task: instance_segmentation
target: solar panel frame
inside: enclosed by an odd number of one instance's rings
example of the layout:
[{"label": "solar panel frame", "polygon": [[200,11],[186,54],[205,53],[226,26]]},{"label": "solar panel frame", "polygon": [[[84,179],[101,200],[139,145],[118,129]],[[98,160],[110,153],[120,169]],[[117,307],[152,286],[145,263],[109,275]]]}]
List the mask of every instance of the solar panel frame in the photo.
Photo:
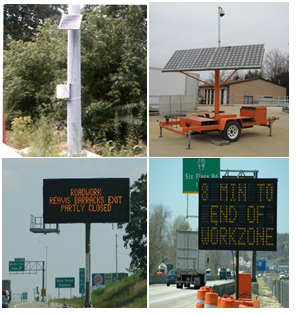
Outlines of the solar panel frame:
[{"label": "solar panel frame", "polygon": [[59,24],[59,29],[66,30],[76,30],[80,29],[82,18],[82,14],[63,14],[61,20]]},{"label": "solar panel frame", "polygon": [[199,71],[218,70],[245,69],[260,69],[262,65],[265,49],[263,44],[257,44],[255,45],[249,45],[229,46],[180,50],[175,51],[174,53],[161,72]]}]

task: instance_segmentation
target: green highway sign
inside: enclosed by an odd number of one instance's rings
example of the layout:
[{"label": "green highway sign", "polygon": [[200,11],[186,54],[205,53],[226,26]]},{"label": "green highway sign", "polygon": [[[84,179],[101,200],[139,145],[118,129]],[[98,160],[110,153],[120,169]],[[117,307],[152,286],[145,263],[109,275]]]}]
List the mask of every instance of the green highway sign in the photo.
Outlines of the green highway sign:
[{"label": "green highway sign", "polygon": [[85,268],[79,268],[79,293],[84,294],[85,292]]},{"label": "green highway sign", "polygon": [[183,158],[183,193],[198,193],[198,184],[199,178],[220,178],[220,158]]},{"label": "green highway sign", "polygon": [[73,277],[69,277],[65,278],[55,278],[55,288],[75,288],[75,278]]},{"label": "green highway sign", "polygon": [[22,299],[23,301],[27,301],[28,297],[28,293],[27,292],[23,292],[22,295]]},{"label": "green highway sign", "polygon": [[9,261],[9,272],[25,271],[25,261]]}]

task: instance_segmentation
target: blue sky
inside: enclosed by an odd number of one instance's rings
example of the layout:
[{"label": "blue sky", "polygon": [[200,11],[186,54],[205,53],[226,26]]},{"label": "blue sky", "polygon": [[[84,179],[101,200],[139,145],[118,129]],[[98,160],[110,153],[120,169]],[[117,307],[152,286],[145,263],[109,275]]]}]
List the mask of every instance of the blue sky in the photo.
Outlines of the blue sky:
[{"label": "blue sky", "polygon": [[[182,158],[150,158],[149,165],[149,205],[162,203],[167,206],[172,212],[172,220],[176,217],[180,215],[186,216],[187,210],[187,194],[182,194]],[[221,170],[259,170],[258,178],[278,178],[277,230],[278,233],[289,233],[289,158],[220,158],[220,166]],[[188,215],[198,215],[198,194],[189,194]],[[198,230],[198,223],[196,218],[188,218],[189,222],[193,230]],[[250,172],[245,175],[252,175]],[[224,174],[221,171],[221,176]]]}]

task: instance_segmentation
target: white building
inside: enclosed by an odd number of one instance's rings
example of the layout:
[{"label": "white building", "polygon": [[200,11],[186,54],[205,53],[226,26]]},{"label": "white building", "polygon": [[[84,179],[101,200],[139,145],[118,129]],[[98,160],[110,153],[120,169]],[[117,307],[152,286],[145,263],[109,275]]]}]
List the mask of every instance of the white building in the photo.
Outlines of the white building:
[{"label": "white building", "polygon": [[[199,81],[185,75],[181,73],[175,72],[166,72],[162,73],[162,69],[158,68],[150,67],[149,70],[149,106],[158,109],[159,107],[159,96],[172,95],[193,95],[193,109],[197,109],[198,99],[198,95]],[[189,73],[192,77],[200,78],[200,75],[196,73]]]}]

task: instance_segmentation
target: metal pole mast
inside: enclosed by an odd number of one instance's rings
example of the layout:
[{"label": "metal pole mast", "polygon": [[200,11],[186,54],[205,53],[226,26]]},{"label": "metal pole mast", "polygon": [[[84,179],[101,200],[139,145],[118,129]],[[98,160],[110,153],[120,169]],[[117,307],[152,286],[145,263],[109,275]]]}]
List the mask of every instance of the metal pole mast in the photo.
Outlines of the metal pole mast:
[{"label": "metal pole mast", "polygon": [[[42,261],[42,288],[43,292],[45,288],[45,263],[46,262]],[[41,299],[44,303],[44,297],[42,294],[42,299]]]},{"label": "metal pole mast", "polygon": [[[70,86],[70,97],[67,102],[67,136],[68,156],[76,156],[80,155],[81,149],[82,128],[81,123],[81,40],[80,29],[75,30],[68,30],[68,63],[67,82]],[[69,5],[68,8],[69,14],[80,14],[80,5]]]},{"label": "metal pole mast", "polygon": [[86,269],[85,267],[86,273],[86,291],[85,308],[87,308],[92,307],[91,298],[91,224],[89,223],[85,223],[86,237]]},{"label": "metal pole mast", "polygon": [[220,12],[219,14],[220,7],[218,7],[218,47],[220,47],[220,42],[221,44],[220,37]]},{"label": "metal pole mast", "polygon": [[118,280],[118,265],[117,250],[117,233],[116,235],[116,280]]}]

